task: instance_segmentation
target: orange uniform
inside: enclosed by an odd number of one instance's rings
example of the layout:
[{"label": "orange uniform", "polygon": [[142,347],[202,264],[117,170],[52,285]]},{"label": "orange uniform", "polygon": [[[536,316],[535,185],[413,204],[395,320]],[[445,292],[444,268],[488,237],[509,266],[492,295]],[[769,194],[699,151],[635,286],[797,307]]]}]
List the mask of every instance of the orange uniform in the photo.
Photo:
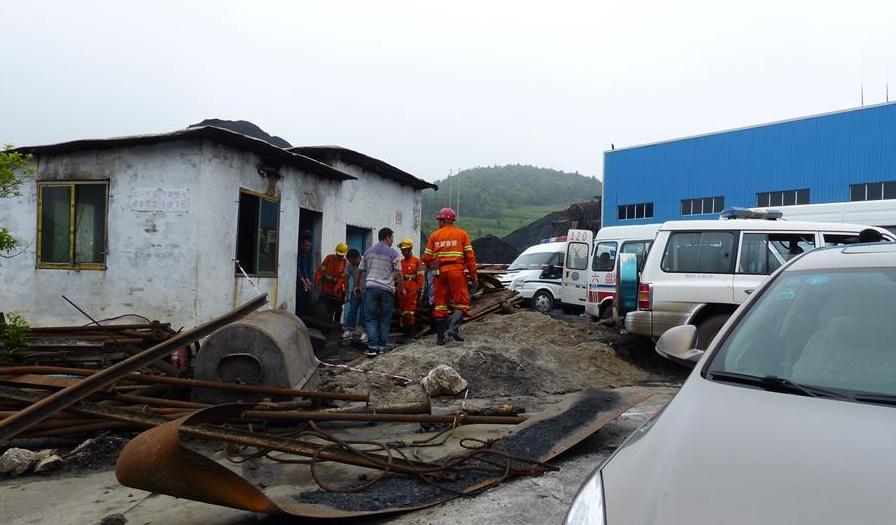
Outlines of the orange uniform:
[{"label": "orange uniform", "polygon": [[466,231],[451,224],[447,223],[430,235],[423,257],[425,263],[439,269],[434,281],[434,308],[433,317],[437,319],[447,318],[450,310],[458,310],[466,313],[469,307],[470,295],[464,268],[475,281],[477,277],[475,257],[469,237]]},{"label": "orange uniform", "polygon": [[315,283],[321,283],[321,292],[344,300],[345,287],[346,285],[346,259],[335,254],[329,254],[324,259],[315,274]]},{"label": "orange uniform", "polygon": [[423,287],[424,281],[424,272],[422,262],[415,256],[411,255],[401,261],[401,265],[404,284],[404,294],[399,299],[400,323],[402,327],[411,327],[415,326],[415,315],[418,296]]}]

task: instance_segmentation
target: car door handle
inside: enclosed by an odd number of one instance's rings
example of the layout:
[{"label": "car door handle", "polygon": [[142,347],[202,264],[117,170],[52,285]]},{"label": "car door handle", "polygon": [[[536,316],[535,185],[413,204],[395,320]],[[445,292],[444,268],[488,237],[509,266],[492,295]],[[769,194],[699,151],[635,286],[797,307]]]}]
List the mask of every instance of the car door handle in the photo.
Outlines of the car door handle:
[{"label": "car door handle", "polygon": [[746,289],[745,288],[744,293],[748,295],[752,294],[755,290],[756,289]]}]

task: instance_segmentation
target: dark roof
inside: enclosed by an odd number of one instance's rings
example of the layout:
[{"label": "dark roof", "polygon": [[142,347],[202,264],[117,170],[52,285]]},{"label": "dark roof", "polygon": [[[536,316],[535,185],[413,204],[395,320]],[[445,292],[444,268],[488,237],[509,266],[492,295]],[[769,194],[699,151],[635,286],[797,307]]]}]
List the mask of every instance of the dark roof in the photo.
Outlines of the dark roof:
[{"label": "dark roof", "polygon": [[438,186],[418,178],[398,168],[380,160],[340,146],[303,146],[290,148],[288,150],[317,160],[328,164],[334,161],[339,160],[349,164],[357,165],[368,171],[374,172],[385,178],[393,180],[402,185],[409,185],[415,189],[420,190],[430,188],[438,191]]},{"label": "dark roof", "polygon": [[290,148],[293,146],[282,137],[271,135],[252,122],[241,120],[229,120],[214,118],[209,119],[205,119],[198,123],[187,126],[189,128],[196,127],[211,126],[226,129],[248,136],[260,139],[281,148]]},{"label": "dark roof", "polygon": [[47,145],[19,147],[15,150],[22,153],[40,155],[65,153],[74,151],[106,149],[139,145],[148,145],[185,140],[207,140],[257,154],[267,163],[291,166],[322,177],[340,181],[357,179],[352,176],[307,156],[277,147],[265,141],[225,129],[211,126],[188,128],[167,133],[128,136],[99,139],[85,139]]}]

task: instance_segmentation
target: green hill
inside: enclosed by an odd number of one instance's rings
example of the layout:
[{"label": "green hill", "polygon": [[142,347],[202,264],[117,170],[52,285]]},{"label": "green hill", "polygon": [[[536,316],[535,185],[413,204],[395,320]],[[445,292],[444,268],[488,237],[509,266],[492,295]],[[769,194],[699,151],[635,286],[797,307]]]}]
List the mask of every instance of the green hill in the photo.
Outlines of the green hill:
[{"label": "green hill", "polygon": [[430,233],[435,227],[435,222],[432,218],[440,208],[449,205],[449,192],[452,207],[459,211],[459,224],[475,238],[490,234],[501,237],[552,212],[566,209],[570,204],[589,200],[592,196],[601,194],[601,183],[596,178],[552,169],[518,164],[504,166],[480,167],[464,170],[443,180],[436,181],[439,191],[425,190],[422,197],[423,229]]}]

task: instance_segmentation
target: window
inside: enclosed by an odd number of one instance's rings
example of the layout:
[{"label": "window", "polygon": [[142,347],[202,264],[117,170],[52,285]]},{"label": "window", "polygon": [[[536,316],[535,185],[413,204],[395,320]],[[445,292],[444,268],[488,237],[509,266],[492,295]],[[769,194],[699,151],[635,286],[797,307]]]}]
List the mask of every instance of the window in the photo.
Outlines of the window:
[{"label": "window", "polygon": [[[277,272],[279,213],[279,202],[271,199],[267,195],[253,193],[246,190],[240,190],[237,236],[237,250],[236,257],[242,267],[249,275],[260,276],[276,276]],[[237,267],[236,272],[240,276],[240,271]]]},{"label": "window", "polygon": [[624,220],[648,218],[653,218],[653,202],[646,203],[623,205],[618,206],[618,215],[617,213],[618,220]]},{"label": "window", "polygon": [[739,273],[767,275],[772,273],[790,259],[815,247],[814,233],[784,233],[778,234],[756,233],[745,233],[741,247],[740,264]]},{"label": "window", "polygon": [[843,245],[846,244],[853,244],[858,243],[859,234],[836,234],[824,233],[823,236],[826,247]]},{"label": "window", "polygon": [[721,213],[724,207],[724,197],[710,197],[690,199],[683,199],[681,202],[681,215],[691,215],[708,214]]},{"label": "window", "polygon": [[643,241],[628,241],[623,243],[621,251],[623,253],[632,253],[636,255],[637,259],[637,268],[639,273],[643,270],[644,264],[653,241],[645,240]]},{"label": "window", "polygon": [[867,183],[850,185],[850,201],[880,200],[889,199],[896,199],[896,181],[885,181],[883,182]]},{"label": "window", "polygon": [[107,182],[38,182],[38,221],[37,268],[80,269],[105,269],[106,256],[107,216]]},{"label": "window", "polygon": [[809,204],[809,189],[798,189],[796,190],[791,190],[760,193],[757,194],[757,207],[783,206]]},{"label": "window", "polygon": [[574,270],[583,270],[587,269],[588,265],[589,246],[585,243],[577,242],[570,242],[567,247],[566,258],[566,268]]},{"label": "window", "polygon": [[670,234],[661,265],[663,272],[680,273],[733,273],[733,251],[735,239],[733,232],[711,231],[705,232],[678,232]]},{"label": "window", "polygon": [[616,242],[612,241],[613,242],[602,242],[598,243],[594,252],[592,263],[592,271],[597,271],[604,272],[613,271],[615,267],[616,251],[617,251]]}]

